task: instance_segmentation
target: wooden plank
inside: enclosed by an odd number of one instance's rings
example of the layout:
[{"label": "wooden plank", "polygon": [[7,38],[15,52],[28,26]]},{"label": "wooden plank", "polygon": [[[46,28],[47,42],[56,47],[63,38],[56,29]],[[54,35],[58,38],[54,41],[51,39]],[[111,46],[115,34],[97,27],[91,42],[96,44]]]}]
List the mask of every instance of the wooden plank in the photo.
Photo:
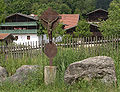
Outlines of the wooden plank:
[{"label": "wooden plank", "polygon": [[98,45],[98,54],[100,57],[101,47],[101,37],[98,37],[99,44]]},{"label": "wooden plank", "polygon": [[22,47],[22,53],[24,54],[22,54],[24,59],[25,55],[25,44],[23,43],[21,47]]},{"label": "wooden plank", "polygon": [[94,54],[93,55],[95,56],[95,40],[96,40],[94,36],[93,41],[93,52]]},{"label": "wooden plank", "polygon": [[78,36],[77,40],[78,38],[77,43],[78,41],[78,52],[80,49],[80,38]]},{"label": "wooden plank", "polygon": [[90,44],[89,37],[87,37],[87,50],[89,54],[87,55],[90,56],[90,52],[89,47],[90,49]]},{"label": "wooden plank", "polygon": [[66,39],[67,45],[67,49],[69,47],[68,44],[69,46],[68,42],[68,38]]},{"label": "wooden plank", "polygon": [[92,43],[93,45],[92,41],[93,41],[92,37],[90,37],[90,45],[91,43],[90,48],[91,56],[93,56],[93,48]]},{"label": "wooden plank", "polygon": [[75,38],[75,50],[77,53],[77,38]]},{"label": "wooden plank", "polygon": [[36,51],[38,54],[38,42],[36,40]]},{"label": "wooden plank", "polygon": [[103,57],[103,53],[104,47],[103,49],[104,45],[103,47],[104,41],[103,43],[104,38],[102,36],[101,41],[101,52],[100,52]]},{"label": "wooden plank", "polygon": [[72,37],[72,46],[74,52],[74,39]]}]

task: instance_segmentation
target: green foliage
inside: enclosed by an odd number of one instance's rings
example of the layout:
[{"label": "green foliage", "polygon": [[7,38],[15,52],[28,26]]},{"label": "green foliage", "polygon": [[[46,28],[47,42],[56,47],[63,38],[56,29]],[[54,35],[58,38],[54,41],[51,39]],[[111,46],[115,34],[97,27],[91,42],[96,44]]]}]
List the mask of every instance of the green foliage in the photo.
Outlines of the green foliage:
[{"label": "green foliage", "polygon": [[3,22],[4,22],[5,16],[6,10],[5,12],[6,6],[4,2],[4,0],[0,0],[0,23]]},{"label": "green foliage", "polygon": [[[65,31],[63,28],[62,30],[63,24],[59,23],[56,28],[52,31],[52,37],[56,39],[56,38],[60,36],[61,37],[64,35]],[[45,29],[41,23],[41,21],[38,22],[39,26],[39,29],[37,33],[39,36],[42,35],[46,34],[48,38],[48,34],[47,29]]]},{"label": "green foliage", "polygon": [[65,44],[67,39],[73,40],[72,39],[73,35],[69,34],[66,34],[66,32],[63,36],[62,40],[65,41]]},{"label": "green foliage", "polygon": [[17,12],[21,13],[30,14],[32,13],[37,14],[41,13],[49,7],[53,8],[56,11],[61,14],[66,14],[64,13],[68,14],[73,13],[78,13],[85,14],[95,9],[96,7],[96,9],[100,8],[107,9],[109,5],[109,3],[113,0],[23,0],[25,1],[17,0],[5,0],[5,2],[7,5],[7,15],[8,15],[12,13],[17,13]]},{"label": "green foliage", "polygon": [[86,13],[95,9],[95,0],[80,0],[82,1],[78,0],[23,0],[25,1],[17,0],[9,0],[11,1],[7,1],[6,3],[8,7],[7,10],[9,14],[18,12],[26,14],[32,14],[30,13],[38,14],[38,12],[42,10],[46,10],[49,7],[53,8],[55,10],[59,13],[63,14],[67,14],[74,13],[76,9],[78,9],[82,12],[80,13]]},{"label": "green foliage", "polygon": [[90,28],[90,24],[87,23],[86,20],[82,19],[78,22],[78,24],[74,32],[74,35],[77,37],[81,36],[82,37],[87,37],[91,35]]},{"label": "green foliage", "polygon": [[32,6],[31,8],[33,2],[31,1],[33,0],[21,0],[23,1],[19,0],[15,0],[10,3],[8,4],[10,4],[8,10],[6,10],[10,13],[20,13],[27,14],[31,14],[31,10]]},{"label": "green foliage", "polygon": [[60,14],[71,14],[71,10],[69,6],[65,4],[61,4],[60,7]]},{"label": "green foliage", "polygon": [[60,36],[62,37],[64,35],[65,31],[63,28],[62,30],[63,24],[59,23],[55,29],[54,31],[53,29],[53,34],[52,34],[54,38],[56,38]]},{"label": "green foliage", "polygon": [[66,2],[72,10],[73,14],[77,8],[78,9],[80,10],[82,14],[84,14],[95,9],[95,0],[66,0]]},{"label": "green foliage", "polygon": [[99,8],[106,9],[106,11],[109,7],[110,2],[114,0],[96,0],[96,8],[98,9]]},{"label": "green foliage", "polygon": [[39,3],[33,3],[31,11],[31,13],[35,14],[40,16],[44,11],[45,10],[48,8],[47,4],[43,4],[39,5]]},{"label": "green foliage", "polygon": [[84,14],[89,12],[95,9],[96,7],[96,9],[100,8],[107,9],[109,5],[109,3],[113,0],[23,0],[25,1],[17,0],[5,0],[5,2],[7,5],[7,14],[8,12],[7,16],[8,15],[12,13],[17,13],[17,12],[21,13],[30,14],[32,13],[37,14],[45,10],[49,7],[50,7],[57,11],[58,13],[62,14],[79,13]]},{"label": "green foliage", "polygon": [[47,31],[42,25],[40,19],[37,23],[39,24],[39,28],[37,32],[37,34],[38,36],[43,35],[47,33]]},{"label": "green foliage", "polygon": [[120,34],[120,24],[119,26],[120,20],[120,1],[118,0],[113,0],[110,5],[109,12],[108,20],[106,21],[101,21],[103,22],[99,25],[100,27],[100,29],[102,33],[104,36],[113,35]]},{"label": "green foliage", "polygon": [[[25,65],[39,65],[41,66],[39,71],[35,72],[35,75],[33,75],[26,80],[25,83],[26,84],[18,84],[16,83],[14,84],[7,81],[1,84],[0,85],[0,92],[7,92],[9,89],[9,92],[49,92],[47,91],[52,92],[120,92],[120,62],[119,64],[120,54],[119,56],[116,52],[116,50],[108,52],[106,50],[107,47],[104,47],[99,50],[101,50],[103,54],[101,54],[99,55],[111,56],[115,62],[116,69],[116,73],[118,86],[116,87],[113,85],[106,85],[102,83],[98,80],[95,80],[95,79],[91,81],[82,80],[78,79],[80,80],[76,83],[72,85],[66,85],[64,82],[64,73],[69,64],[71,64],[71,63],[85,59],[92,56],[91,55],[90,52],[89,54],[87,48],[85,48],[81,47],[78,52],[77,52],[71,48],[61,48],[63,49],[58,48],[58,52],[56,57],[55,57],[52,64],[57,66],[57,77],[55,83],[54,83],[50,85],[46,85],[44,84],[44,80],[43,76],[44,66],[48,65],[48,60],[44,54],[37,56],[30,58],[32,57],[26,57],[18,59],[15,60],[15,59],[10,58],[5,62],[2,63],[2,60],[1,62],[1,66],[5,67],[9,73],[9,75],[14,74],[17,68],[18,69],[20,66]],[[93,48],[97,50],[94,46]],[[108,48],[110,49],[110,47]]]}]

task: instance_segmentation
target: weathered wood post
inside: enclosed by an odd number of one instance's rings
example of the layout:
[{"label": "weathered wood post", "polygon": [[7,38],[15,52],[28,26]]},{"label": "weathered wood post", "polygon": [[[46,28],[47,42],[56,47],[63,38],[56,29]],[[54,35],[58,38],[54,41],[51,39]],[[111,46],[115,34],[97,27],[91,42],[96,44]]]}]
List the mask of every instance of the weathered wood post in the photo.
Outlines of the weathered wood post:
[{"label": "weathered wood post", "polygon": [[50,66],[45,66],[44,69],[44,81],[46,85],[53,83],[55,79],[56,75],[56,66],[52,66],[52,62],[54,57],[55,57],[57,53],[57,49],[56,45],[52,42],[52,32],[56,26],[57,26],[59,22],[59,18],[60,18],[58,13],[55,11],[54,12],[51,8],[47,8],[49,9],[44,12],[43,13],[40,17],[41,22],[44,27],[47,28],[48,31],[49,41],[50,42],[45,45],[45,49],[44,52],[49,59],[50,63],[49,62]]},{"label": "weathered wood post", "polygon": [[45,66],[44,69],[44,81],[46,85],[50,84],[54,82],[56,77],[56,66]]}]

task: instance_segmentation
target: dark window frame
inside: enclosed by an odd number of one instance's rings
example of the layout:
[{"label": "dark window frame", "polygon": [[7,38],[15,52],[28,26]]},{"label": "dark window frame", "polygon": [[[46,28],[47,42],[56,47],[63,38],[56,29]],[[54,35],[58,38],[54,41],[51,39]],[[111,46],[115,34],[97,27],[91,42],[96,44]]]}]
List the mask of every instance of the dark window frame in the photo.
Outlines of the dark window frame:
[{"label": "dark window frame", "polygon": [[30,40],[30,36],[27,36],[27,40]]},{"label": "dark window frame", "polygon": [[17,41],[18,40],[18,36],[15,36],[15,40]]}]

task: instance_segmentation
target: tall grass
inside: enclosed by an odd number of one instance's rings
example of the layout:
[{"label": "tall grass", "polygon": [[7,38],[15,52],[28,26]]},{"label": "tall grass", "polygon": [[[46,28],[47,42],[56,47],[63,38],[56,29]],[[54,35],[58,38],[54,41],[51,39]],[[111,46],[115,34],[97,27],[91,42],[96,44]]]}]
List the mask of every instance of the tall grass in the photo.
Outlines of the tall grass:
[{"label": "tall grass", "polygon": [[[120,56],[117,52],[116,54],[116,50],[112,50],[112,47],[109,47],[109,50],[105,49],[108,47],[100,46],[101,47],[97,50],[94,47],[91,47],[92,51],[91,54],[88,48],[81,47],[80,46],[79,51],[76,51],[71,48],[58,48],[58,52],[56,56],[53,61],[53,65],[57,66],[57,77],[55,83],[45,86],[43,79],[44,81],[43,74],[44,66],[49,65],[49,61],[47,57],[44,54],[36,56],[31,58],[31,57],[24,56],[24,58],[13,60],[15,59],[9,58],[5,61],[1,61],[1,66],[5,67],[9,73],[9,77],[10,76],[15,73],[16,69],[23,65],[40,65],[41,69],[37,72],[37,76],[35,75],[28,79],[26,83],[21,85],[22,84],[14,84],[7,82],[0,84],[0,92],[120,92],[120,62]],[[106,85],[102,83],[98,80],[86,81],[79,81],[79,82],[72,85],[68,85],[64,83],[64,73],[69,64],[73,63],[74,62],[82,60],[87,58],[90,57],[99,56],[97,55],[104,56],[108,56],[112,57],[115,62],[116,72],[118,84],[117,88],[113,85]],[[95,52],[96,52],[96,54],[94,54]],[[98,51],[98,54],[97,52],[96,51]]]}]

